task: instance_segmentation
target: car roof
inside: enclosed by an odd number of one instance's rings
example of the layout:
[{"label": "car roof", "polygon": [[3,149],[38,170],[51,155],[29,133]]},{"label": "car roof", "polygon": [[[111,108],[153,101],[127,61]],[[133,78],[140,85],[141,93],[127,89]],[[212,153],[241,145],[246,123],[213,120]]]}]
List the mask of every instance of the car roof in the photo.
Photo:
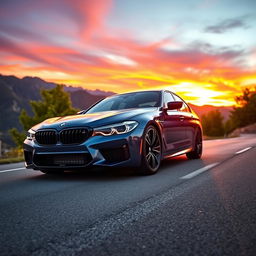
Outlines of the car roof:
[{"label": "car roof", "polygon": [[117,93],[110,96],[110,97],[120,95],[130,94],[135,93],[151,92],[160,92],[167,91],[169,90],[164,90],[161,89],[157,90],[147,90],[137,91],[133,91],[122,93]]}]

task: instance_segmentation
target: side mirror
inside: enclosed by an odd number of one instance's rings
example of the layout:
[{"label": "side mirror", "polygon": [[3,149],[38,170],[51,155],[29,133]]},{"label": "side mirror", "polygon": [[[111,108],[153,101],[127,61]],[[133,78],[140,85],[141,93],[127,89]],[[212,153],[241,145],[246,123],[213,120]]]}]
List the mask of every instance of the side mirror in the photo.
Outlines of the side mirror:
[{"label": "side mirror", "polygon": [[167,105],[167,110],[176,110],[182,108],[183,104],[183,102],[179,101],[175,101],[173,102],[168,102]]}]

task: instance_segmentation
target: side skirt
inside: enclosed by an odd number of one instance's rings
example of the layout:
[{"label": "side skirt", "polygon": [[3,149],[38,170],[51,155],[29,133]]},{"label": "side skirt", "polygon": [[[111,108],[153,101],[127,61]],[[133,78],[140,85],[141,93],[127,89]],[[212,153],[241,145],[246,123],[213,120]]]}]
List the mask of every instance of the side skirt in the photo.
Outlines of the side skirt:
[{"label": "side skirt", "polygon": [[181,150],[177,152],[172,152],[171,154],[171,152],[164,155],[163,154],[163,159],[169,158],[177,156],[188,153],[189,152],[193,150],[193,148],[191,147],[183,150]]}]

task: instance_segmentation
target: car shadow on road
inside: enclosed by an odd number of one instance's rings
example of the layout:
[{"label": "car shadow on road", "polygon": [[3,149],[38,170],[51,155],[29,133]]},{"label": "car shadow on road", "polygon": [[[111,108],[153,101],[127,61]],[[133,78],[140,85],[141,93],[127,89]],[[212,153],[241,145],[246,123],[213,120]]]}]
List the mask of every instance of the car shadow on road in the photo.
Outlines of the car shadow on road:
[{"label": "car shadow on road", "polygon": [[39,174],[29,178],[29,179],[47,181],[69,181],[67,180],[74,181],[81,181],[86,180],[101,181],[110,180],[115,181],[127,179],[142,178],[154,177],[156,175],[160,176],[164,175],[168,172],[174,172],[176,167],[180,167],[182,165],[186,165],[188,162],[187,158],[183,156],[178,156],[172,158],[166,159],[162,161],[161,166],[157,173],[154,175],[146,175],[140,174],[139,168],[125,168],[95,167],[83,170],[67,170],[63,173],[51,174],[44,174],[39,171],[35,171],[36,174]]}]

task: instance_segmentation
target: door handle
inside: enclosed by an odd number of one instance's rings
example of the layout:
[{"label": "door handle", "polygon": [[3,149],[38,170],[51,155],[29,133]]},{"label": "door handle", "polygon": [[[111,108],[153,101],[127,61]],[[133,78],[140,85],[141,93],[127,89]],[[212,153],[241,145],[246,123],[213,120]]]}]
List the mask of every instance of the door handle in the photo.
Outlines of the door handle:
[{"label": "door handle", "polygon": [[184,121],[184,116],[180,116],[180,121]]}]

